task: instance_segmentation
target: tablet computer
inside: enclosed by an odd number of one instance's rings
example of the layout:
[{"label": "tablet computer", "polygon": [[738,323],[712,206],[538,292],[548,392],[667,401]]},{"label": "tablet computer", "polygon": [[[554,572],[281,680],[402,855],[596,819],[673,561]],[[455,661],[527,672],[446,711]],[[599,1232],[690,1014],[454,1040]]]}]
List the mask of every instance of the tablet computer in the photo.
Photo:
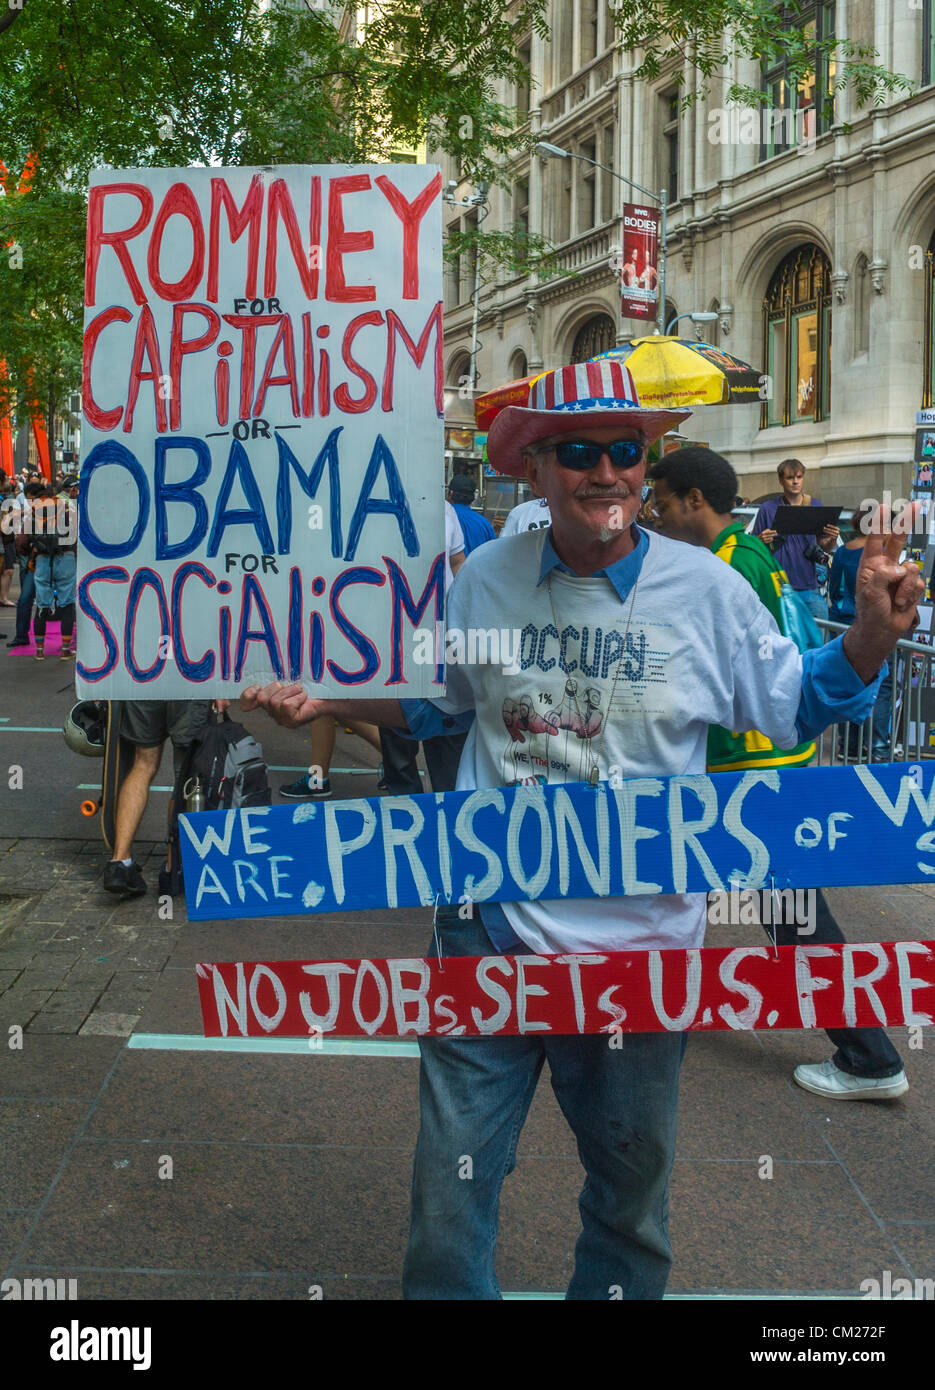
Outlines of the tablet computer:
[{"label": "tablet computer", "polygon": [[776,511],[772,527],[781,535],[811,535],[820,536],[826,526],[838,524],[842,507],[780,505]]}]

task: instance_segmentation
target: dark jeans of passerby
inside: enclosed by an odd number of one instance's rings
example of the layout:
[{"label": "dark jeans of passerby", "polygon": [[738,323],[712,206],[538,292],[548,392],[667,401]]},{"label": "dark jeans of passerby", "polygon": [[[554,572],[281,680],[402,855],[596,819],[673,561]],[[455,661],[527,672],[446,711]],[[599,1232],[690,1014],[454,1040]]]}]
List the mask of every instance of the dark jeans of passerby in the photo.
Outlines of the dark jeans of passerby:
[{"label": "dark jeans of passerby", "polygon": [[[423,787],[417,763],[419,742],[403,736],[390,729],[380,728],[380,735],[384,769],[384,779],[388,792],[398,795],[413,795],[429,789]],[[457,773],[466,732],[424,739],[422,746],[433,792],[455,790]]]},{"label": "dark jeans of passerby", "polygon": [[[835,1065],[843,1072],[868,1079],[880,1079],[897,1075],[903,1068],[898,1053],[882,1028],[872,1027],[826,1029],[827,1036],[837,1049],[833,1058]],[[764,922],[764,929],[772,940],[775,931],[776,945],[840,944],[846,939],[829,907],[822,890],[818,889],[816,895],[814,930],[807,935],[800,934],[794,921],[778,920],[793,914],[785,914],[786,901],[780,898],[775,899],[775,922],[771,925]]]},{"label": "dark jeans of passerby", "polygon": [[15,641],[20,642],[28,640],[35,594],[35,576],[33,571],[28,568],[28,556],[22,555],[18,557],[21,590],[16,609],[15,630]]}]

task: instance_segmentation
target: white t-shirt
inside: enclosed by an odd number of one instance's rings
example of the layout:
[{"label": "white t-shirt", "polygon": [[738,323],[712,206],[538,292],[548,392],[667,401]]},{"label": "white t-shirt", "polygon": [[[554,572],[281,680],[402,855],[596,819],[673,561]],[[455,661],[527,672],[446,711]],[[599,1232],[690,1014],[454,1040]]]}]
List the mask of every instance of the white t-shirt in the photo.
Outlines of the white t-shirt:
[{"label": "white t-shirt", "polygon": [[520,504],[511,509],[507,516],[500,534],[500,538],[506,537],[530,530],[547,529],[551,523],[551,512],[545,499],[537,498]]},{"label": "white t-shirt", "polygon": [[[601,779],[651,777],[704,773],[708,725],[740,731],[758,729],[780,748],[794,747],[802,678],[801,658],[795,644],[783,637],[747,580],[706,550],[650,533],[635,592],[622,601],[607,578],[582,578],[551,571],[552,603],[547,580],[536,586],[545,534],[535,530],[477,550],[466,561],[448,598],[448,624],[463,631],[495,625],[519,630],[523,634],[515,672],[492,665],[449,665],[446,695],[431,702],[449,713],[476,710],[459,766],[457,790],[505,786],[534,777],[553,782],[586,781],[595,762]],[[537,953],[694,947],[703,944],[706,896],[698,893],[507,903],[501,905],[516,935]],[[761,659],[761,637],[771,632],[770,659]],[[575,721],[584,718],[591,742],[575,734]],[[689,796],[685,816],[700,814]]]},{"label": "white t-shirt", "polygon": [[445,506],[446,532],[446,582],[445,589],[446,595],[453,581],[453,576],[450,561],[452,555],[464,551],[465,546],[463,533],[461,525],[453,506],[446,499]]}]

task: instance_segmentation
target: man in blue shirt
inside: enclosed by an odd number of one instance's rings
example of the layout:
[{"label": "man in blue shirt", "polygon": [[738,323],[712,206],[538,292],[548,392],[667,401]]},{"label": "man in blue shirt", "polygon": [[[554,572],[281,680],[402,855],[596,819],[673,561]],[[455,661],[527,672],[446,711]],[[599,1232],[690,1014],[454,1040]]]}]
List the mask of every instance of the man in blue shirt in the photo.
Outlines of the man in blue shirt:
[{"label": "man in blue shirt", "polygon": [[763,502],[753,522],[752,533],[769,546],[788,578],[791,587],[799,593],[815,617],[826,619],[828,615],[826,603],[819,592],[819,567],[826,568],[837,542],[838,528],[834,526],[825,527],[820,537],[812,535],[780,535],[775,528],[776,511],[782,506],[821,506],[820,500],[804,494],[805,466],[796,458],[788,458],[779,463],[777,471],[783,496]]},{"label": "man in blue shirt", "polygon": [[470,475],[462,474],[452,476],[448,489],[447,498],[455,510],[463,532],[465,556],[484,543],[497,537],[489,520],[480,513],[474,510],[472,505],[476,492],[476,486]]}]

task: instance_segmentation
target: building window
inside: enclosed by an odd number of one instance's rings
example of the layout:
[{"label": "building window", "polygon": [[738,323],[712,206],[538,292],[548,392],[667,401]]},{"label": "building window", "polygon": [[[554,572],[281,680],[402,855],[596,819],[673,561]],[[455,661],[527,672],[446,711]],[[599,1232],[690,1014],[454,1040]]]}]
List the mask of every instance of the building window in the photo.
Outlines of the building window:
[{"label": "building window", "polygon": [[830,262],[818,246],[806,244],[795,249],[782,260],[773,275],[764,302],[763,325],[763,354],[766,372],[771,381],[771,394],[761,410],[761,428],[776,425],[788,425],[804,419],[821,420],[830,414],[831,328]]},{"label": "building window", "polygon": [[511,355],[509,370],[509,380],[512,381],[522,380],[528,376],[528,364],[526,355],[522,350],[518,350]]},{"label": "building window", "polygon": [[574,364],[591,360],[598,354],[612,348],[616,341],[616,327],[612,318],[606,314],[598,314],[587,320],[577,332],[573,344],[571,359]]},{"label": "building window", "polygon": [[[579,177],[577,196],[577,233],[583,233],[592,229],[596,222],[596,171],[594,161],[596,161],[596,145],[594,141],[580,143],[578,149],[583,161],[576,161]],[[583,163],[585,159],[592,163]]]},{"label": "building window", "polygon": [[[458,255],[446,262],[446,282],[445,286],[446,308],[455,308],[460,302],[461,266],[462,256]],[[449,235],[454,235],[459,230],[457,222],[450,229]]]},{"label": "building window", "polygon": [[[762,89],[769,98],[760,113],[761,125],[760,160],[771,158],[827,131],[830,121],[824,106],[833,88],[836,70],[834,56],[813,48],[811,67],[795,81],[790,76],[786,57],[762,67]],[[806,0],[794,11],[784,6],[783,28],[801,30],[808,45],[833,36],[835,0]]]},{"label": "building window", "polygon": [[580,0],[580,28],[579,32],[580,44],[579,67],[589,62],[598,54],[598,7],[597,0]]},{"label": "building window", "polygon": [[573,74],[574,22],[574,6],[571,0],[559,0],[553,22],[550,42],[552,57],[552,77],[553,85],[558,85]]},{"label": "building window", "polygon": [[663,138],[665,150],[665,170],[664,177],[667,190],[667,197],[670,204],[677,201],[679,194],[678,179],[679,157],[679,98],[677,92],[665,94],[661,98],[663,105]]},{"label": "building window", "polygon": [[469,421],[473,414],[473,384],[471,380],[471,359],[469,354],[465,352],[457,355],[451,365],[444,393],[444,412],[446,421],[456,423]]},{"label": "building window", "polygon": [[933,33],[933,0],[923,0],[923,35],[922,58],[922,85],[931,85],[935,80],[935,33]]},{"label": "building window", "polygon": [[550,240],[557,244],[567,241],[571,235],[571,208],[572,170],[569,166],[575,165],[577,161],[566,159],[556,159],[549,162],[546,169],[545,201],[551,226]]},{"label": "building window", "polygon": [[601,162],[605,167],[601,188],[601,222],[608,222],[615,216],[616,203],[615,192],[619,182],[606,170],[615,170],[615,127],[609,126],[604,129],[601,138]]},{"label": "building window", "polygon": [[611,8],[610,0],[604,0],[604,21],[603,42],[604,48],[612,46],[615,40],[615,24]]},{"label": "building window", "polygon": [[522,239],[527,238],[529,233],[529,185],[528,180],[522,179],[516,181],[513,188],[513,230],[516,237]]},{"label": "building window", "polygon": [[526,76],[522,84],[517,84],[515,88],[515,104],[517,112],[517,122],[521,124],[526,120],[530,107],[531,71],[531,39],[518,46],[518,56],[526,71]]},{"label": "building window", "polygon": [[922,408],[931,408],[935,399],[935,353],[935,284],[935,233],[933,233],[925,256],[924,277],[924,296],[923,369],[923,387]]}]

